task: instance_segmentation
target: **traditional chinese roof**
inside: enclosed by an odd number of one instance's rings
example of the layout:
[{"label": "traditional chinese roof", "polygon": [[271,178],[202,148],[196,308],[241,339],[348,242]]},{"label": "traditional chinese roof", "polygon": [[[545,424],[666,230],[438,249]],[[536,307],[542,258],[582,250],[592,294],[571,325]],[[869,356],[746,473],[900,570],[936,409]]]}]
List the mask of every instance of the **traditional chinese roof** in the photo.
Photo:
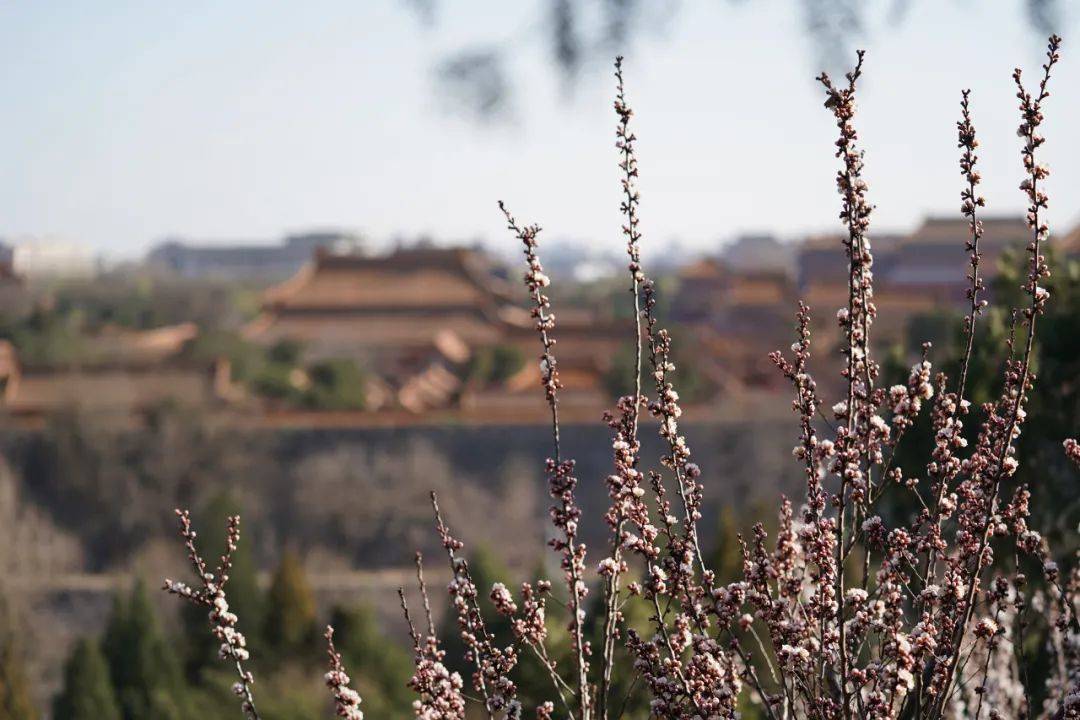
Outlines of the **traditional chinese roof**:
[{"label": "traditional chinese roof", "polygon": [[264,295],[263,312],[245,328],[245,337],[268,344],[284,338],[301,341],[317,355],[348,354],[362,348],[417,347],[430,345],[441,331],[451,331],[468,346],[499,342],[505,321],[500,315],[509,304],[509,287],[486,256],[477,251],[464,248],[409,248],[381,256],[338,255],[322,252],[294,277],[268,290]]},{"label": "traditional chinese roof", "polygon": [[436,313],[450,308],[469,308],[486,309],[505,300],[507,293],[505,281],[497,275],[495,266],[480,252],[463,248],[416,248],[399,250],[384,256],[338,255],[322,252],[316,254],[314,261],[289,280],[268,290],[264,297],[264,309],[269,312],[377,312],[389,310],[420,309]]}]

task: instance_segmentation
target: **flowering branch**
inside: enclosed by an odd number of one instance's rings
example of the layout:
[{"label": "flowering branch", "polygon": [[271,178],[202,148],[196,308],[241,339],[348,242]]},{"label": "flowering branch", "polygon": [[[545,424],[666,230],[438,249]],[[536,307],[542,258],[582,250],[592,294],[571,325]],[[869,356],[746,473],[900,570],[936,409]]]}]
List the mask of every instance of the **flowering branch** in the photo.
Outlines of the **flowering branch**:
[{"label": "flowering branch", "polygon": [[521,706],[517,698],[517,687],[508,675],[517,663],[517,656],[512,648],[501,649],[497,647],[485,624],[477,599],[478,593],[465,559],[457,555],[457,551],[463,548],[463,543],[452,536],[444,522],[438,505],[436,493],[432,492],[430,497],[438,533],[448,557],[452,575],[448,590],[458,621],[461,637],[467,649],[465,659],[475,664],[474,686],[483,697],[486,711],[491,720],[504,715],[512,720],[521,718]]},{"label": "flowering branch", "polygon": [[347,720],[363,720],[365,714],[360,710],[361,696],[349,686],[351,681],[345,670],[340,653],[337,652],[333,642],[334,631],[332,626],[328,626],[324,635],[328,647],[329,669],[325,676],[325,681],[333,697],[336,716]]},{"label": "flowering branch", "polygon": [[[626,238],[634,311],[635,356],[633,382],[632,411],[627,417],[632,418],[625,442],[630,453],[625,459],[623,473],[630,476],[622,479],[632,482],[641,477],[636,468],[637,458],[637,431],[640,409],[644,400],[641,389],[641,381],[643,350],[641,320],[641,283],[644,278],[641,268],[637,208],[640,197],[636,187],[637,163],[633,148],[636,138],[628,127],[632,111],[626,101],[622,69],[623,57],[618,55],[615,62],[615,75],[617,83],[615,110],[619,120],[616,131],[616,146],[622,155],[619,166],[623,174],[622,185],[623,198],[620,208],[626,219],[622,232]],[[618,609],[620,594],[620,580],[627,567],[622,557],[622,533],[626,518],[619,497],[622,481],[609,488],[613,503],[605,518],[612,530],[610,556],[601,562],[600,572],[604,579],[604,614],[601,681],[598,693],[598,715],[601,720],[607,720],[609,695],[614,662],[615,641],[619,633],[621,614]]]},{"label": "flowering branch", "polygon": [[226,535],[226,548],[220,559],[216,572],[209,572],[195,545],[197,534],[192,528],[189,510],[176,509],[180,531],[188,556],[201,587],[193,588],[184,583],[165,578],[164,589],[197,605],[210,608],[209,618],[212,633],[221,643],[218,655],[224,660],[232,660],[238,679],[232,686],[232,690],[241,700],[242,711],[249,720],[259,720],[251,687],[254,681],[251,671],[246,670],[243,663],[249,659],[245,636],[236,628],[238,617],[229,610],[225,590],[232,564],[232,554],[236,549],[240,536],[240,516],[228,517]]},{"label": "flowering branch", "polygon": [[[861,422],[868,428],[870,416],[867,408],[876,370],[869,353],[869,328],[876,311],[872,302],[872,288],[869,272],[873,262],[866,233],[873,207],[866,201],[867,183],[862,179],[863,153],[855,144],[858,137],[854,126],[856,82],[861,76],[865,52],[858,51],[856,67],[846,75],[847,87],[836,87],[825,72],[818,78],[827,91],[826,107],[831,109],[840,132],[836,155],[843,160],[844,168],[837,173],[837,190],[844,199],[840,219],[846,223],[848,234],[844,242],[849,261],[849,294],[847,312],[840,317],[847,339],[847,366],[844,373],[848,388],[845,412],[846,425],[837,435],[838,455],[842,463],[837,501],[835,591],[836,600],[844,597],[843,557],[845,541],[848,489],[854,503],[859,504],[865,499],[869,477],[862,466],[858,443]],[[841,713],[844,718],[850,717],[850,692],[847,684],[848,656],[843,603],[836,603],[837,650],[840,666]]]},{"label": "flowering branch", "polygon": [[971,237],[965,248],[970,254],[970,271],[968,278],[971,283],[965,294],[970,302],[969,311],[964,321],[964,330],[966,337],[966,346],[956,393],[958,400],[963,401],[974,342],[976,319],[988,303],[984,300],[979,300],[978,293],[985,288],[979,275],[979,265],[981,258],[979,251],[979,241],[983,234],[983,226],[977,215],[977,208],[985,207],[985,199],[975,191],[981,180],[981,175],[976,169],[978,158],[975,151],[979,144],[971,117],[969,100],[971,90],[962,90],[962,119],[957,123],[958,133],[958,146],[964,149],[960,161],[961,171],[967,183],[961,194],[961,211],[968,220]]},{"label": "flowering branch", "polygon": [[[1039,213],[1048,206],[1048,196],[1039,188],[1039,182],[1049,176],[1049,169],[1036,161],[1036,150],[1046,142],[1038,131],[1043,120],[1042,103],[1049,96],[1048,85],[1052,69],[1059,59],[1060,37],[1052,34],[1048,44],[1047,57],[1037,95],[1033,96],[1023,87],[1021,70],[1017,68],[1013,75],[1023,119],[1017,134],[1025,140],[1021,155],[1027,176],[1020,186],[1028,198],[1027,223],[1033,234],[1029,246],[1029,273],[1023,288],[1030,298],[1030,305],[1022,312],[1028,328],[1020,361],[1011,361],[1006,369],[1005,392],[987,421],[976,456],[972,458],[973,474],[989,487],[989,496],[984,505],[983,520],[979,529],[979,544],[968,574],[967,593],[963,607],[963,619],[957,626],[952,643],[957,651],[973,613],[980,572],[990,562],[989,544],[1001,481],[1013,475],[1018,467],[1014,444],[1026,414],[1023,407],[1031,384],[1031,361],[1037,318],[1044,311],[1049,292],[1038,283],[1050,273],[1040,248],[1049,235],[1049,228]],[[939,698],[938,717],[944,712],[944,704],[955,680],[959,652],[954,652],[949,659],[945,676],[944,691]]]},{"label": "flowering branch", "polygon": [[417,578],[427,621],[427,633],[421,638],[413,623],[403,588],[398,589],[399,600],[409,631],[414,653],[414,673],[409,682],[409,687],[417,693],[418,698],[414,703],[414,712],[418,720],[464,720],[466,713],[465,699],[462,693],[463,683],[461,676],[456,672],[450,672],[443,663],[446,652],[440,649],[431,613],[426,586],[423,575],[422,556],[418,551],[415,556]]},{"label": "flowering branch", "polygon": [[504,214],[509,228],[522,243],[527,266],[524,281],[533,303],[532,311],[542,348],[540,363],[542,383],[550,410],[553,441],[553,457],[547,460],[549,494],[558,503],[550,508],[550,519],[561,537],[552,538],[548,544],[562,556],[561,564],[569,597],[568,605],[571,615],[569,625],[574,656],[580,720],[589,720],[594,710],[588,677],[589,669],[588,657],[590,650],[584,637],[585,599],[589,591],[584,581],[586,546],[577,539],[581,512],[575,497],[577,479],[574,475],[575,462],[561,458],[558,400],[559,381],[557,364],[553,351],[555,340],[551,334],[555,327],[555,317],[551,310],[550,300],[543,291],[551,282],[544,272],[537,252],[539,225],[520,227],[501,201],[498,205]]}]

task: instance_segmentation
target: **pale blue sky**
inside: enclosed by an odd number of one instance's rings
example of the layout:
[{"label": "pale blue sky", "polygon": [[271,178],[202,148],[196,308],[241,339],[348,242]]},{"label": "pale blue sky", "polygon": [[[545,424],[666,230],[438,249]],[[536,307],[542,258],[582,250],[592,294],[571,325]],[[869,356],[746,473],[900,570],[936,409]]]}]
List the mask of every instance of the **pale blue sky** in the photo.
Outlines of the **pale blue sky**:
[{"label": "pale blue sky", "polygon": [[[51,235],[86,244],[112,257],[133,257],[167,234],[203,240],[268,239],[311,227],[358,228],[378,242],[398,233],[507,242],[494,201],[504,198],[524,220],[541,222],[553,236],[580,238],[607,249],[619,246],[618,190],[609,71],[595,63],[586,69],[572,99],[566,99],[548,60],[543,29],[536,24],[541,1],[447,0],[438,25],[426,29],[400,0],[321,2],[49,2],[0,4],[0,224],[0,236]],[[804,33],[798,0],[746,0],[742,3],[686,1],[677,17],[627,51],[629,94],[637,113],[645,233],[659,243],[676,238],[699,249],[742,231],[775,231],[788,236],[836,228],[834,130],[815,82],[814,49]],[[955,213],[959,205],[954,124],[960,87],[972,86],[990,211],[1018,211],[1023,205],[1011,68],[1018,62],[1035,75],[1042,45],[1025,20],[1018,0],[915,0],[902,26],[886,27],[887,3],[879,0],[862,44],[870,51],[859,122],[868,156],[868,175],[879,229],[907,229],[926,213]],[[1046,159],[1052,164],[1050,220],[1062,229],[1080,218],[1080,7],[1065,1],[1064,56],[1048,106]],[[509,49],[517,103],[512,122],[485,126],[451,113],[434,87],[431,67],[449,51],[491,40]]]}]

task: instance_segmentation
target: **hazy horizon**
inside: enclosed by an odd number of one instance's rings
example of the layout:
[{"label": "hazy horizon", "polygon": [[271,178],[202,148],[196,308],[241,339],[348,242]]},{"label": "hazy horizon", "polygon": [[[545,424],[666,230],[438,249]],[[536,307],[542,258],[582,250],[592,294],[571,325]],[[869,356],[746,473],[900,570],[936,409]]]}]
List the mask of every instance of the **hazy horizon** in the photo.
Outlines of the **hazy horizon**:
[{"label": "hazy horizon", "polygon": [[[522,219],[542,223],[551,238],[572,238],[616,250],[620,225],[611,76],[605,60],[590,58],[571,97],[564,93],[536,21],[539,3],[443,3],[437,24],[427,28],[403,2],[387,0],[358,6],[336,1],[301,10],[289,5],[191,3],[177,7],[78,3],[0,9],[0,86],[12,109],[2,120],[5,164],[0,173],[0,237],[49,236],[84,245],[112,259],[139,257],[154,243],[173,236],[197,242],[275,241],[289,233],[324,228],[355,229],[380,244],[396,236],[509,243],[494,201],[504,199]],[[639,140],[644,231],[655,248],[677,240],[690,250],[704,250],[741,233],[769,232],[785,238],[838,229],[832,146],[835,130],[816,85],[813,41],[806,36],[797,2],[754,0],[740,4],[685,4],[668,24],[625,48],[627,81]],[[1044,43],[1025,21],[1021,2],[999,2],[993,11],[959,0],[936,7],[914,3],[900,25],[888,25],[881,11],[855,43],[869,50],[859,120],[877,232],[907,231],[928,215],[958,215],[960,183],[955,135],[960,88],[971,86],[989,214],[1022,212],[1017,114],[1010,69],[1019,63],[1033,81]],[[1071,132],[1080,113],[1080,43],[1072,45],[1076,14],[1062,18],[1063,58],[1047,111],[1045,158],[1052,167],[1050,221],[1059,233],[1080,220],[1080,137]],[[453,113],[435,86],[432,67],[450,51],[493,43],[515,49],[510,57],[515,105],[508,121],[483,123]]]}]

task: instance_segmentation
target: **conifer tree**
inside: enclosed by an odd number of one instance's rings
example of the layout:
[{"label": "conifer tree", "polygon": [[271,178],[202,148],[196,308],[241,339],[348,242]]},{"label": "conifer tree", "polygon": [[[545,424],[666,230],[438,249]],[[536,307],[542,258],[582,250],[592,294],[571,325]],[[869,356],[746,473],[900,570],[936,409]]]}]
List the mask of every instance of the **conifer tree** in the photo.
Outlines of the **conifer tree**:
[{"label": "conifer tree", "polygon": [[141,720],[152,717],[156,720],[180,719],[187,717],[187,700],[178,657],[162,634],[151,601],[141,580],[135,583],[126,602],[121,598],[117,598],[102,644],[124,720]]},{"label": "conifer tree", "polygon": [[84,638],[77,643],[65,666],[63,689],[54,702],[54,717],[58,720],[120,720],[120,710],[104,656],[99,645],[95,640]]},{"label": "conifer tree", "polygon": [[264,629],[264,636],[268,645],[276,654],[278,658],[285,659],[302,655],[313,648],[317,637],[315,600],[299,558],[293,551],[285,551],[275,573],[268,593]]},{"label": "conifer tree", "polygon": [[10,610],[2,596],[0,596],[0,720],[34,720],[37,716],[23,662],[22,647],[15,630]]},{"label": "conifer tree", "polygon": [[389,638],[383,633],[378,616],[370,606],[361,604],[348,607],[337,607],[332,611],[330,624],[335,628],[335,643],[352,675],[362,685],[361,692],[366,708],[372,716],[395,716],[407,712],[411,705],[413,696],[407,685],[413,670],[412,660],[399,640]]},{"label": "conifer tree", "polygon": [[13,640],[7,639],[0,648],[0,720],[32,720],[38,716],[31,698],[18,646]]},{"label": "conifer tree", "polygon": [[730,504],[724,504],[720,510],[715,538],[709,566],[715,573],[716,579],[719,584],[725,584],[742,577],[742,554],[739,542],[739,535],[742,530],[736,521],[734,512]]}]

